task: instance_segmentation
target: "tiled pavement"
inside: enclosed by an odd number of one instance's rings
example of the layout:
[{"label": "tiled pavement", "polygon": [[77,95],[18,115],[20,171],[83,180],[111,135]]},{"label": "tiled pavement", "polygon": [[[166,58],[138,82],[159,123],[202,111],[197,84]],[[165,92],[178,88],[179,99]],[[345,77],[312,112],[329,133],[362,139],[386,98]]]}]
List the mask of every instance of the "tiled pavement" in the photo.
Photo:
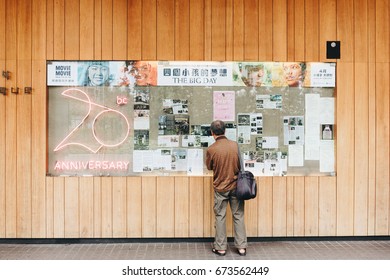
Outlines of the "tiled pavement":
[{"label": "tiled pavement", "polygon": [[333,239],[323,240],[297,240],[271,239],[250,241],[246,257],[242,257],[237,254],[233,244],[229,242],[229,246],[226,256],[222,257],[216,255],[211,252],[211,240],[154,240],[145,242],[141,240],[122,240],[118,242],[110,240],[106,241],[90,242],[86,241],[80,242],[56,242],[51,243],[45,242],[12,242],[5,239],[0,240],[0,260],[216,260],[220,259],[233,260],[237,259],[260,260],[390,260],[390,238],[365,240],[352,239],[348,240]]}]

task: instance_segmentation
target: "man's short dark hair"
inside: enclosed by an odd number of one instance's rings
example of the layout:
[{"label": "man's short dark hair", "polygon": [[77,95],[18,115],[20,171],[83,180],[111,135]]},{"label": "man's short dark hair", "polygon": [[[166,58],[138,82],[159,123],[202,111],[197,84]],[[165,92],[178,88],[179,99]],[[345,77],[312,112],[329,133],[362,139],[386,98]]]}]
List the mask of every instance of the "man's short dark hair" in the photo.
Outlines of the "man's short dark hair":
[{"label": "man's short dark hair", "polygon": [[216,135],[224,135],[225,133],[225,125],[223,121],[219,120],[216,120],[212,122],[210,128],[211,132]]}]

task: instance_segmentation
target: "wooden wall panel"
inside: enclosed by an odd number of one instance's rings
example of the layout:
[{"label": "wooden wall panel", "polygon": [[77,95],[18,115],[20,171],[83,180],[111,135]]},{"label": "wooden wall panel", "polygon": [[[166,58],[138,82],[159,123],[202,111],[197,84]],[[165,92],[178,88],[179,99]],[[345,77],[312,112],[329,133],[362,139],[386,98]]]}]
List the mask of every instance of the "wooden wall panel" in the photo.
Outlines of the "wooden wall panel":
[{"label": "wooden wall panel", "polygon": [[101,180],[101,237],[106,238],[111,238],[113,235],[113,209],[112,178],[108,177],[102,177]]},{"label": "wooden wall panel", "polygon": [[80,7],[79,0],[65,0],[65,7],[64,11],[65,15],[65,42],[64,40],[65,46],[65,60],[76,60],[80,59]]},{"label": "wooden wall panel", "polygon": [[[53,60],[65,60],[65,0],[59,0],[57,1],[53,1],[53,14],[54,14],[53,18],[49,18],[54,22],[49,21],[47,25],[53,24]],[[47,49],[50,49],[50,44]]]},{"label": "wooden wall panel", "polygon": [[211,54],[212,60],[221,61],[226,60],[226,48],[225,50],[226,42],[226,27],[225,23],[226,19],[226,0],[212,0],[211,3]]},{"label": "wooden wall panel", "polygon": [[354,105],[355,101],[354,94],[354,89],[353,66],[351,63],[338,63],[337,94],[336,100],[337,114],[337,136],[337,153],[336,157],[337,167],[337,235],[353,235],[354,183],[354,170],[353,165],[355,161],[354,134]]},{"label": "wooden wall panel", "polygon": [[24,86],[31,86],[32,56],[31,41],[32,43],[32,28],[31,30],[32,16],[31,12],[32,6],[31,1],[24,1],[18,0],[17,5],[18,9],[17,14],[17,59],[17,86],[20,90],[21,94],[17,96],[17,127],[16,131],[17,141],[17,170],[23,170],[23,176],[17,176],[17,237],[26,238],[30,238],[32,230],[32,223],[31,203],[32,199],[31,180],[32,165],[31,160],[31,95],[22,94]]},{"label": "wooden wall panel", "polygon": [[375,213],[376,217],[375,224],[375,235],[389,235],[389,187],[390,183],[389,178],[390,163],[389,156],[390,152],[389,147],[390,140],[389,117],[389,100],[390,85],[389,78],[389,63],[377,63],[376,68],[377,72],[376,95],[377,100],[376,109],[376,137],[377,141],[376,146],[376,188]]},{"label": "wooden wall panel", "polygon": [[337,34],[338,38],[342,43],[342,55],[340,61],[345,62],[352,62],[354,58],[354,20],[353,22],[354,16],[354,11],[353,0],[338,0],[337,3]]},{"label": "wooden wall panel", "polygon": [[5,109],[6,120],[5,127],[5,141],[6,149],[5,153],[6,163],[5,177],[6,209],[6,238],[13,238],[17,237],[17,226],[16,222],[17,216],[17,163],[16,159],[17,153],[17,96],[9,91],[13,88],[17,88],[17,5],[17,1],[6,0],[6,6],[7,13],[6,16],[6,21],[7,31],[5,35],[6,57],[5,67],[10,73],[10,79],[6,80],[5,85],[8,91],[6,96]]},{"label": "wooden wall panel", "polygon": [[190,56],[190,60],[206,60],[205,55],[205,50],[207,50],[205,45],[208,41],[206,40],[209,28],[205,17],[207,11],[205,4],[206,1],[190,0],[190,7],[189,16],[190,20],[189,35],[190,46],[189,47]]},{"label": "wooden wall panel", "polygon": [[305,236],[318,236],[319,234],[319,186],[318,177],[305,177]]},{"label": "wooden wall panel", "polygon": [[[189,236],[202,237],[204,233],[204,227],[207,227],[208,222],[206,222],[211,220],[206,218],[204,214],[209,209],[205,209],[206,203],[205,205],[204,198],[206,191],[203,187],[203,177],[189,177],[189,198],[190,196],[189,205],[189,217],[188,215],[189,223]],[[211,200],[206,200],[206,201],[211,202]]]},{"label": "wooden wall panel", "polygon": [[273,61],[287,61],[287,51],[288,43],[287,45],[288,38],[287,40],[288,30],[287,23],[288,19],[287,6],[287,0],[273,0],[273,20],[272,24],[273,28],[272,27],[273,33]]},{"label": "wooden wall panel", "polygon": [[305,1],[304,10],[305,8],[305,61],[319,61],[319,0],[313,0],[311,1]]},{"label": "wooden wall panel", "polygon": [[[85,178],[65,177],[46,177],[46,60],[78,59],[190,60],[326,61],[326,40],[341,40],[341,60],[337,60],[337,127],[336,131],[337,153],[337,177],[259,177],[259,198],[246,202],[246,219],[248,236],[313,236],[388,235],[390,210],[389,169],[390,135],[389,131],[390,29],[390,4],[386,1],[350,0],[331,1],[277,0],[270,1],[260,0],[145,0],[72,0],[22,1],[0,0],[0,70],[11,71],[11,80],[0,79],[0,86],[7,88],[7,96],[0,96],[0,127],[5,133],[0,138],[0,238],[28,237],[47,238],[82,237],[90,238],[135,237],[213,237],[214,231],[212,177],[91,177]],[[227,224],[229,237],[234,235],[230,210]],[[33,95],[21,94],[26,86],[33,86]],[[11,88],[20,88],[20,95],[11,94]]]},{"label": "wooden wall panel", "polygon": [[[189,230],[189,226],[190,222],[189,215],[190,204],[189,185],[189,178],[182,176],[177,176],[174,183],[175,191],[174,189],[175,194],[174,201],[174,231],[175,229],[174,236],[177,237],[190,237]],[[197,216],[203,217],[200,210],[198,214],[197,212]],[[203,189],[198,185],[198,191]],[[200,193],[203,194],[202,190]],[[202,226],[200,230],[202,230]]]},{"label": "wooden wall panel", "polygon": [[65,177],[64,202],[64,213],[65,211],[64,218],[65,219],[64,226],[64,238],[80,238],[80,218],[79,214],[81,209],[80,208],[79,185],[79,178],[75,177]]},{"label": "wooden wall panel", "polygon": [[101,59],[104,60],[113,60],[113,0],[101,0]]},{"label": "wooden wall panel", "polygon": [[142,199],[142,178],[134,177],[128,177],[127,180],[127,236],[130,237],[138,238],[142,236],[142,210],[139,204]]},{"label": "wooden wall panel", "polygon": [[364,0],[354,0],[354,15],[355,13],[354,20],[354,40],[355,48],[354,46],[355,55],[354,59],[355,63],[364,62],[368,62],[369,58],[368,56],[370,48],[369,43],[369,31],[368,33],[369,27],[368,21],[369,15],[369,10],[368,10],[371,5],[370,1]]},{"label": "wooden wall panel", "polygon": [[272,196],[273,199],[272,204],[272,220],[273,236],[287,236],[287,181],[286,177],[273,177]]},{"label": "wooden wall panel", "polygon": [[258,224],[258,236],[268,237],[273,235],[273,219],[272,221],[273,209],[273,188],[272,184],[273,182],[272,177],[259,177],[259,185],[258,194],[259,198],[258,201],[259,205]]},{"label": "wooden wall panel", "polygon": [[354,153],[356,154],[354,167],[355,171],[355,177],[354,220],[354,233],[358,235],[367,235],[368,231],[368,194],[369,172],[369,139],[371,136],[369,133],[369,85],[369,69],[365,63],[355,63],[355,129],[355,149]]},{"label": "wooden wall panel", "polygon": [[127,31],[127,49],[128,59],[133,60],[140,60],[142,56],[142,50],[141,52],[142,44],[142,5],[143,1],[133,0],[128,0],[128,21],[127,26],[128,24]]},{"label": "wooden wall panel", "polygon": [[156,194],[156,237],[174,237],[175,213],[175,189],[174,176],[168,177],[157,177]]},{"label": "wooden wall panel", "polygon": [[294,177],[294,225],[293,236],[304,236],[305,234],[305,206],[306,208],[305,201],[305,182],[304,177]]},{"label": "wooden wall panel", "polygon": [[112,195],[112,213],[113,235],[114,238],[125,238],[127,235],[127,181],[125,177],[114,177],[112,183],[112,190],[113,188]]},{"label": "wooden wall panel", "polygon": [[82,177],[79,181],[80,186],[79,189],[79,204],[80,204],[79,208],[80,230],[80,238],[94,238],[94,183],[93,185],[94,177]]},{"label": "wooden wall panel", "polygon": [[141,25],[142,27],[141,32],[142,36],[141,55],[142,53],[141,59],[146,60],[157,60],[157,15],[156,6],[157,0],[143,0],[142,3],[142,20]]},{"label": "wooden wall panel", "polygon": [[337,0],[320,0],[319,5],[319,30],[320,32],[319,37],[319,41],[320,61],[327,61],[326,54],[326,41],[337,40],[337,32],[336,34],[337,26],[337,15],[336,11],[337,7]]},{"label": "wooden wall panel", "polygon": [[142,233],[142,237],[151,238],[156,236],[157,229],[156,226],[157,223],[156,214],[157,209],[156,204],[157,200],[156,193],[156,177],[146,177],[142,179]]},{"label": "wooden wall panel", "polygon": [[243,32],[244,36],[244,60],[251,61],[257,61],[259,56],[260,49],[264,49],[263,43],[259,44],[260,31],[262,30],[262,24],[265,18],[260,18],[259,11],[259,6],[258,1],[250,0],[245,2],[243,6],[244,8],[244,28]]},{"label": "wooden wall panel", "polygon": [[273,14],[273,5],[270,5],[269,1],[259,1],[258,5],[259,21],[258,49],[259,50],[258,61],[272,61],[273,57],[273,32],[271,27],[273,20],[272,18]]},{"label": "wooden wall panel", "polygon": [[318,196],[318,204],[319,209],[318,216],[318,236],[336,236],[336,219],[337,215],[336,198],[337,200],[336,191],[337,188],[336,183],[336,177],[319,177]]},{"label": "wooden wall panel", "polygon": [[[52,217],[53,221],[53,238],[64,238],[65,236],[65,177],[57,177],[53,179],[53,214],[49,213],[47,218]],[[49,212],[52,209],[48,208]]]},{"label": "wooden wall panel", "polygon": [[[157,60],[174,60],[175,54],[175,24],[176,26],[175,17],[175,0],[157,0],[157,12],[156,10],[157,18],[157,28],[156,44]],[[176,23],[180,25],[180,22]]]},{"label": "wooden wall panel", "polygon": [[389,62],[390,56],[390,29],[389,18],[390,14],[389,9],[390,6],[389,1],[376,1],[376,16],[375,14],[376,23],[375,27],[376,33],[376,62]]},{"label": "wooden wall panel", "polygon": [[80,60],[92,60],[95,58],[94,53],[95,55],[94,44],[95,40],[94,25],[94,10],[95,6],[94,4],[95,0],[80,0],[79,8],[80,12],[80,23],[79,27],[80,41]]},{"label": "wooden wall panel", "polygon": [[[6,0],[0,0],[0,70],[5,69],[6,63],[6,28],[5,30],[6,22]],[[6,224],[6,186],[5,184],[6,180],[5,176],[0,175],[0,238],[4,238],[6,236],[5,232]],[[0,136],[0,173],[5,175],[6,167],[6,143],[5,132]],[[6,100],[6,96],[0,95],[0,130],[5,131],[6,127],[6,116],[5,112]],[[0,87],[5,87],[5,79],[0,79]]]},{"label": "wooden wall panel", "polygon": [[128,17],[127,19],[128,14],[127,9],[127,0],[117,0],[113,2],[113,21],[112,25],[113,31],[113,38],[112,42],[113,48],[113,60],[122,60],[127,59],[127,42],[126,38],[128,33],[127,27],[128,29],[127,23]]},{"label": "wooden wall panel", "polygon": [[190,24],[191,26],[190,17],[190,0],[176,0],[174,7],[174,17],[173,15],[174,23],[174,32],[173,36],[174,40],[174,60],[190,60]]}]

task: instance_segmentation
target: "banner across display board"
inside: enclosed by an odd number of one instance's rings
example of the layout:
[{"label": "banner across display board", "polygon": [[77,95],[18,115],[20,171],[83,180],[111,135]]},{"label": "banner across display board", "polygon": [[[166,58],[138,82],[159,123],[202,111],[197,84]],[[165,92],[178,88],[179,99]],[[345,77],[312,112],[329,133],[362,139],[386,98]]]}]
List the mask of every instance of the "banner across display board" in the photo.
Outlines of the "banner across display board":
[{"label": "banner across display board", "polygon": [[336,64],[313,62],[272,62],[148,61],[49,61],[47,65],[48,105],[48,176],[121,176],[174,175],[201,176],[209,174],[204,164],[205,151],[214,141],[210,131],[210,123],[217,118],[223,120],[227,126],[226,136],[239,143],[246,169],[258,176],[313,175],[335,175],[335,107],[334,92],[336,76]]}]

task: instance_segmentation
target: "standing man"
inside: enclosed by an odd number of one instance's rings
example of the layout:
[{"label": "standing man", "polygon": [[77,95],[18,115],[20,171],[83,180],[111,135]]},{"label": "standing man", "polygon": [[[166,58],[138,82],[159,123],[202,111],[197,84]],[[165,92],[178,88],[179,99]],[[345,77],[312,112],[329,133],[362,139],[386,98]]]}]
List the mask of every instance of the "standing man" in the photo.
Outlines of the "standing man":
[{"label": "standing man", "polygon": [[240,162],[238,154],[238,147],[236,142],[227,139],[225,135],[225,126],[224,122],[220,120],[216,120],[211,123],[210,130],[216,142],[207,149],[206,158],[206,165],[208,170],[213,170],[214,203],[215,223],[215,238],[212,252],[223,257],[226,253],[227,247],[226,224],[226,216],[227,204],[230,203],[234,225],[234,243],[239,255],[244,256],[246,255],[247,240],[244,219],[244,201],[237,199],[236,195],[237,175],[240,168]]}]

